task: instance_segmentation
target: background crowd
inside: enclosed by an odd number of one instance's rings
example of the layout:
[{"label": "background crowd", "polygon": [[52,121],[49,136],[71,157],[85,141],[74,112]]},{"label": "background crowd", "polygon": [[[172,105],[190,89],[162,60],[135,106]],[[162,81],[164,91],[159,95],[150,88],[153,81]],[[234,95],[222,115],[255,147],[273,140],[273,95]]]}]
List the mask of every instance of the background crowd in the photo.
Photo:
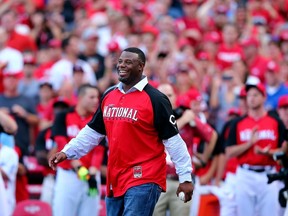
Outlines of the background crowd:
[{"label": "background crowd", "polygon": [[[4,181],[13,181],[16,203],[30,198],[26,186],[28,182],[24,156],[38,156],[43,148],[37,146],[40,132],[52,126],[56,104],[73,106],[78,104],[78,89],[84,84],[96,86],[100,96],[109,87],[117,83],[116,64],[121,50],[128,47],[137,47],[145,52],[147,60],[144,73],[148,77],[150,84],[157,88],[163,84],[171,85],[175,94],[175,108],[190,109],[204,122],[210,125],[212,130],[220,135],[226,122],[233,116],[239,116],[246,113],[246,107],[242,100],[247,94],[243,91],[246,83],[254,84],[263,83],[266,94],[265,109],[271,111],[279,108],[279,98],[288,94],[288,0],[112,0],[1,0],[0,5],[0,112],[10,114],[17,122],[18,130],[15,136],[1,135],[1,144],[16,148],[18,164],[10,164],[11,167],[18,166],[18,170],[6,169],[12,172],[5,176],[14,175]],[[222,176],[218,177],[217,181],[212,180],[218,175],[216,171],[207,177],[200,179],[200,184],[221,184]],[[281,107],[288,107],[288,100],[282,99]],[[288,128],[288,122],[284,112],[282,119]],[[54,145],[46,146],[46,154]],[[42,176],[49,176],[45,171]],[[12,213],[15,202],[10,209]],[[104,168],[102,175],[106,176]],[[45,166],[45,159],[41,164]]]}]

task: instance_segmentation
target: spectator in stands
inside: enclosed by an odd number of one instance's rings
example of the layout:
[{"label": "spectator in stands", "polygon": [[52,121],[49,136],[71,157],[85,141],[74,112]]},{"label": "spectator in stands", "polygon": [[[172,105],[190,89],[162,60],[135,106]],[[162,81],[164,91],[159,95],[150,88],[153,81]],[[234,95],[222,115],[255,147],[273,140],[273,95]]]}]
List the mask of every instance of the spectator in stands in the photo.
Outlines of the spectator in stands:
[{"label": "spectator in stands", "polygon": [[265,74],[265,80],[266,86],[267,98],[265,104],[266,109],[271,110],[273,110],[277,108],[277,104],[280,97],[288,94],[288,89],[283,83],[279,74],[280,70],[278,63],[272,60],[267,63],[267,66]]},{"label": "spectator in stands", "polygon": [[1,70],[0,77],[0,93],[4,92],[3,91],[3,85],[2,81],[3,77],[3,73],[10,72],[22,72],[23,68],[23,56],[21,52],[11,47],[7,46],[7,43],[8,37],[6,29],[2,27],[0,27],[0,63],[1,61],[0,68],[0,72]]},{"label": "spectator in stands", "polygon": [[83,50],[79,56],[79,58],[89,63],[93,70],[97,80],[101,79],[104,75],[105,68],[104,61],[104,57],[97,52],[97,45],[99,38],[99,37],[98,33],[96,29],[92,27],[87,27],[83,32],[81,36],[81,38],[84,44]]},{"label": "spectator in stands", "polygon": [[40,120],[39,125],[39,129],[42,130],[52,125],[52,120],[49,110],[50,112],[50,107],[51,103],[55,96],[55,92],[54,92],[52,84],[51,84],[48,82],[41,82],[39,86],[39,99],[38,103],[36,107],[37,114]]},{"label": "spectator in stands", "polygon": [[37,49],[36,43],[35,42],[29,35],[25,35],[18,33],[16,29],[16,25],[18,20],[18,16],[16,11],[14,10],[7,10],[2,14],[1,19],[1,24],[3,28],[7,31],[8,35],[8,36],[7,46],[14,48],[20,51],[20,52],[31,51],[35,53]]},{"label": "spectator in stands", "polygon": [[96,78],[93,71],[92,67],[85,61],[82,60],[78,58],[79,51],[79,47],[78,42],[79,42],[79,38],[75,36],[69,36],[62,41],[63,57],[52,66],[50,72],[50,81],[56,91],[59,91],[60,87],[66,82],[70,82],[72,81],[73,71],[73,65],[75,64],[79,65],[83,68],[85,80],[86,81],[93,85],[96,85]]},{"label": "spectator in stands", "polygon": [[244,55],[243,50],[238,41],[239,35],[239,30],[236,25],[229,23],[227,25],[226,23],[222,30],[222,38],[223,40],[219,47],[217,55],[217,65],[221,72],[224,69],[231,67],[234,62],[239,60],[244,59]]},{"label": "spectator in stands", "polygon": [[18,87],[18,92],[24,96],[25,96],[31,99],[34,103],[35,104],[38,102],[39,98],[39,82],[34,76],[34,72],[37,66],[36,64],[36,60],[31,52],[29,55],[27,53],[25,57],[24,56],[24,60],[23,77],[19,80]]},{"label": "spectator in stands", "polygon": [[239,83],[237,76],[231,69],[228,69],[224,70],[221,76],[215,76],[213,80],[212,85],[210,99],[209,103],[211,110],[212,111],[216,112],[215,126],[217,131],[219,132],[221,131],[225,121],[227,117],[228,111],[231,107],[235,107],[238,105],[237,90],[239,91],[241,86],[240,87],[241,83]]}]

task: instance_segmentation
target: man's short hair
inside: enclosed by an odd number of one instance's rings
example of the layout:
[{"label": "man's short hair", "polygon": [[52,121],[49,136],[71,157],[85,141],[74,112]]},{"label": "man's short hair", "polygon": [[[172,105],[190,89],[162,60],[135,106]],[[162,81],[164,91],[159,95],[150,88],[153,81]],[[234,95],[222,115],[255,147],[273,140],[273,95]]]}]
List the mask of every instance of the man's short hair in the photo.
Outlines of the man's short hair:
[{"label": "man's short hair", "polygon": [[146,59],[145,55],[143,51],[136,47],[130,47],[125,49],[124,48],[123,52],[126,51],[126,52],[130,52],[138,54],[138,57],[145,66],[146,60]]}]

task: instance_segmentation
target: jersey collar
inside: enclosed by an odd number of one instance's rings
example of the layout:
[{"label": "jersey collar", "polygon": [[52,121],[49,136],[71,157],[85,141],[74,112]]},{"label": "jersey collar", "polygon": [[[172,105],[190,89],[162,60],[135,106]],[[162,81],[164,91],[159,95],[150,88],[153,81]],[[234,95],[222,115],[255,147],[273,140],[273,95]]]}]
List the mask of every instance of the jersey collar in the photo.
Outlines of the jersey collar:
[{"label": "jersey collar", "polygon": [[121,92],[125,94],[136,91],[136,90],[141,91],[145,88],[144,87],[148,84],[148,79],[147,77],[143,75],[141,80],[126,92],[124,92],[123,88],[123,84],[121,81],[117,86],[117,87]]}]

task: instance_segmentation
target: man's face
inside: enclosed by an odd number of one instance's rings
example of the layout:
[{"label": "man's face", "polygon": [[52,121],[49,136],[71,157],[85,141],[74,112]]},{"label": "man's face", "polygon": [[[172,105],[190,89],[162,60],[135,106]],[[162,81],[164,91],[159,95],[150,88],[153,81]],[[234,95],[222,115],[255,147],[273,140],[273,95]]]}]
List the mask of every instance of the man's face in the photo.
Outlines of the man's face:
[{"label": "man's face", "polygon": [[93,113],[97,110],[99,102],[99,93],[97,89],[92,88],[88,88],[83,96],[81,96],[80,102],[81,104],[88,112]]},{"label": "man's face", "polygon": [[125,52],[122,52],[118,60],[117,67],[118,77],[119,81],[125,84],[126,85],[132,86],[134,85],[141,80],[142,73],[144,65],[144,63],[138,58],[138,54],[124,51]]},{"label": "man's face", "polygon": [[265,98],[261,92],[257,89],[255,88],[251,88],[247,93],[247,104],[248,108],[254,110],[254,109],[258,109],[262,106],[263,106],[265,99]]},{"label": "man's face", "polygon": [[19,80],[17,77],[11,76],[7,76],[6,78],[6,75],[3,79],[3,85],[5,90],[10,91],[15,91],[17,89]]}]

